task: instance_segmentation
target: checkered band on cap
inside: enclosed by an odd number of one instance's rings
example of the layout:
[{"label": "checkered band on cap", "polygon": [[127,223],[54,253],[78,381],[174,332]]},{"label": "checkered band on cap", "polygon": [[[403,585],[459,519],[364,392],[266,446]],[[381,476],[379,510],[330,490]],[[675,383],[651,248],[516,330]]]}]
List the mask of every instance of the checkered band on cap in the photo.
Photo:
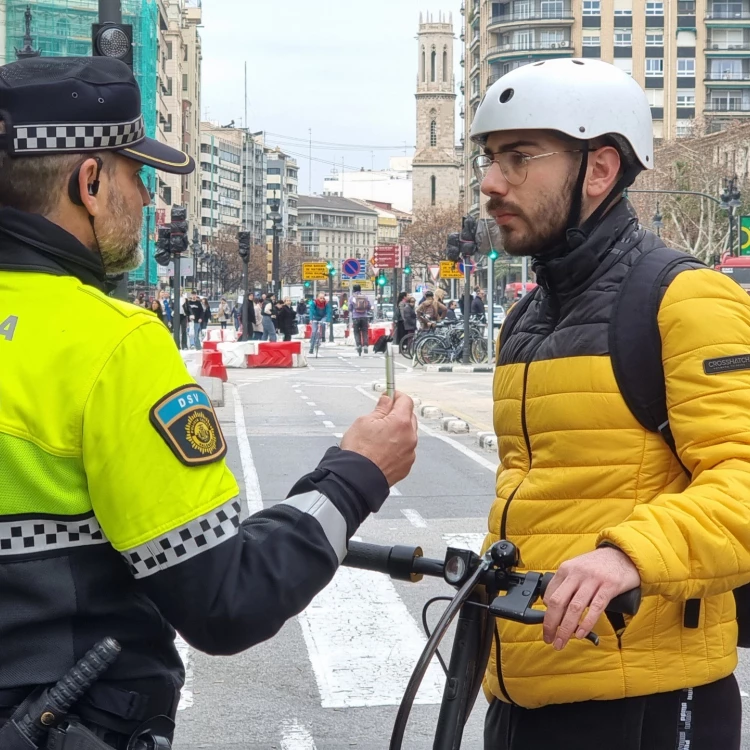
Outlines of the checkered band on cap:
[{"label": "checkered band on cap", "polygon": [[241,505],[240,500],[236,498],[204,515],[158,538],[123,553],[132,573],[135,578],[143,578],[183,562],[236,536],[239,532]]},{"label": "checkered band on cap", "polygon": [[132,121],[106,125],[98,124],[21,125],[13,127],[13,136],[14,150],[16,154],[30,153],[58,153],[121,149],[139,142],[145,138],[145,128],[143,116]]},{"label": "checkered band on cap", "polygon": [[64,517],[52,518],[29,518],[4,520],[0,522],[0,557],[59,550],[106,543],[108,542],[96,518],[92,514],[81,518],[72,519]]}]

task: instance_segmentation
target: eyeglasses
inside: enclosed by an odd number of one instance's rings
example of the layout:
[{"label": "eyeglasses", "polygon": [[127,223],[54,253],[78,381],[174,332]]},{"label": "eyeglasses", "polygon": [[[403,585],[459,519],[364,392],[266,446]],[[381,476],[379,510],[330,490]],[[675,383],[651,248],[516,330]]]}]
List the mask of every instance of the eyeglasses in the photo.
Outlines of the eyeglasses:
[{"label": "eyeglasses", "polygon": [[527,179],[529,162],[562,153],[579,153],[580,149],[568,150],[555,151],[532,156],[518,151],[506,151],[488,154],[480,154],[473,158],[473,168],[475,177],[480,183],[484,180],[493,164],[498,164],[508,184],[516,186],[522,185]]}]

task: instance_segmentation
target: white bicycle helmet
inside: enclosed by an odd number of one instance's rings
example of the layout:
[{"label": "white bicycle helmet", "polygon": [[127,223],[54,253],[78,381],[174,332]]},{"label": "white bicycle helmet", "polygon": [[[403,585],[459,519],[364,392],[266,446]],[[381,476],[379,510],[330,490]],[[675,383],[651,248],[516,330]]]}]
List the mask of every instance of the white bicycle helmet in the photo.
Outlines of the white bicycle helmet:
[{"label": "white bicycle helmet", "polygon": [[632,77],[609,63],[593,59],[558,58],[525,65],[504,75],[489,88],[474,117],[470,132],[471,141],[483,144],[489,134],[500,131],[534,129],[555,130],[573,138],[587,141],[606,135],[612,136],[629,161],[634,158],[643,169],[653,169],[653,136],[651,112],[644,92]]}]

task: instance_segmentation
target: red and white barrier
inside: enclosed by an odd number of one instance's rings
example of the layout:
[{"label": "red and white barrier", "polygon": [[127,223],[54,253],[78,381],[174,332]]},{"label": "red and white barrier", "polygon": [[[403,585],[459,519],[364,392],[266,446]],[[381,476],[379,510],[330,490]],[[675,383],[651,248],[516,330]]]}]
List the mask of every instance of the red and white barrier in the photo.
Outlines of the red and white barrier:
[{"label": "red and white barrier", "polygon": [[238,338],[237,330],[232,327],[227,327],[226,329],[214,328],[207,329],[206,342],[236,342]]},{"label": "red and white barrier", "polygon": [[203,353],[202,375],[226,378],[226,368],[281,368],[304,367],[308,364],[300,340],[287,342],[264,342],[260,341],[240,342],[225,342],[217,343],[215,349],[204,348]]}]

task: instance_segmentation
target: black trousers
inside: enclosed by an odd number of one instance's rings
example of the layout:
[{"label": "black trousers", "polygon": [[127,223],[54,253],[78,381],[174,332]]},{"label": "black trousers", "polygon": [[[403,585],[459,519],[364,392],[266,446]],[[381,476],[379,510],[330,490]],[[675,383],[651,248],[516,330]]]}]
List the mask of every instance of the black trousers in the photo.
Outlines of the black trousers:
[{"label": "black trousers", "polygon": [[525,709],[496,700],[489,707],[485,721],[484,750],[739,750],[741,741],[742,706],[739,687],[733,674],[721,680],[687,691],[683,690],[640,697],[608,701],[592,701],[548,706],[536,709]]},{"label": "black trousers", "polygon": [[369,336],[368,332],[369,328],[369,322],[367,318],[353,318],[352,323],[355,345],[358,349],[363,348],[368,348],[369,344]]}]

